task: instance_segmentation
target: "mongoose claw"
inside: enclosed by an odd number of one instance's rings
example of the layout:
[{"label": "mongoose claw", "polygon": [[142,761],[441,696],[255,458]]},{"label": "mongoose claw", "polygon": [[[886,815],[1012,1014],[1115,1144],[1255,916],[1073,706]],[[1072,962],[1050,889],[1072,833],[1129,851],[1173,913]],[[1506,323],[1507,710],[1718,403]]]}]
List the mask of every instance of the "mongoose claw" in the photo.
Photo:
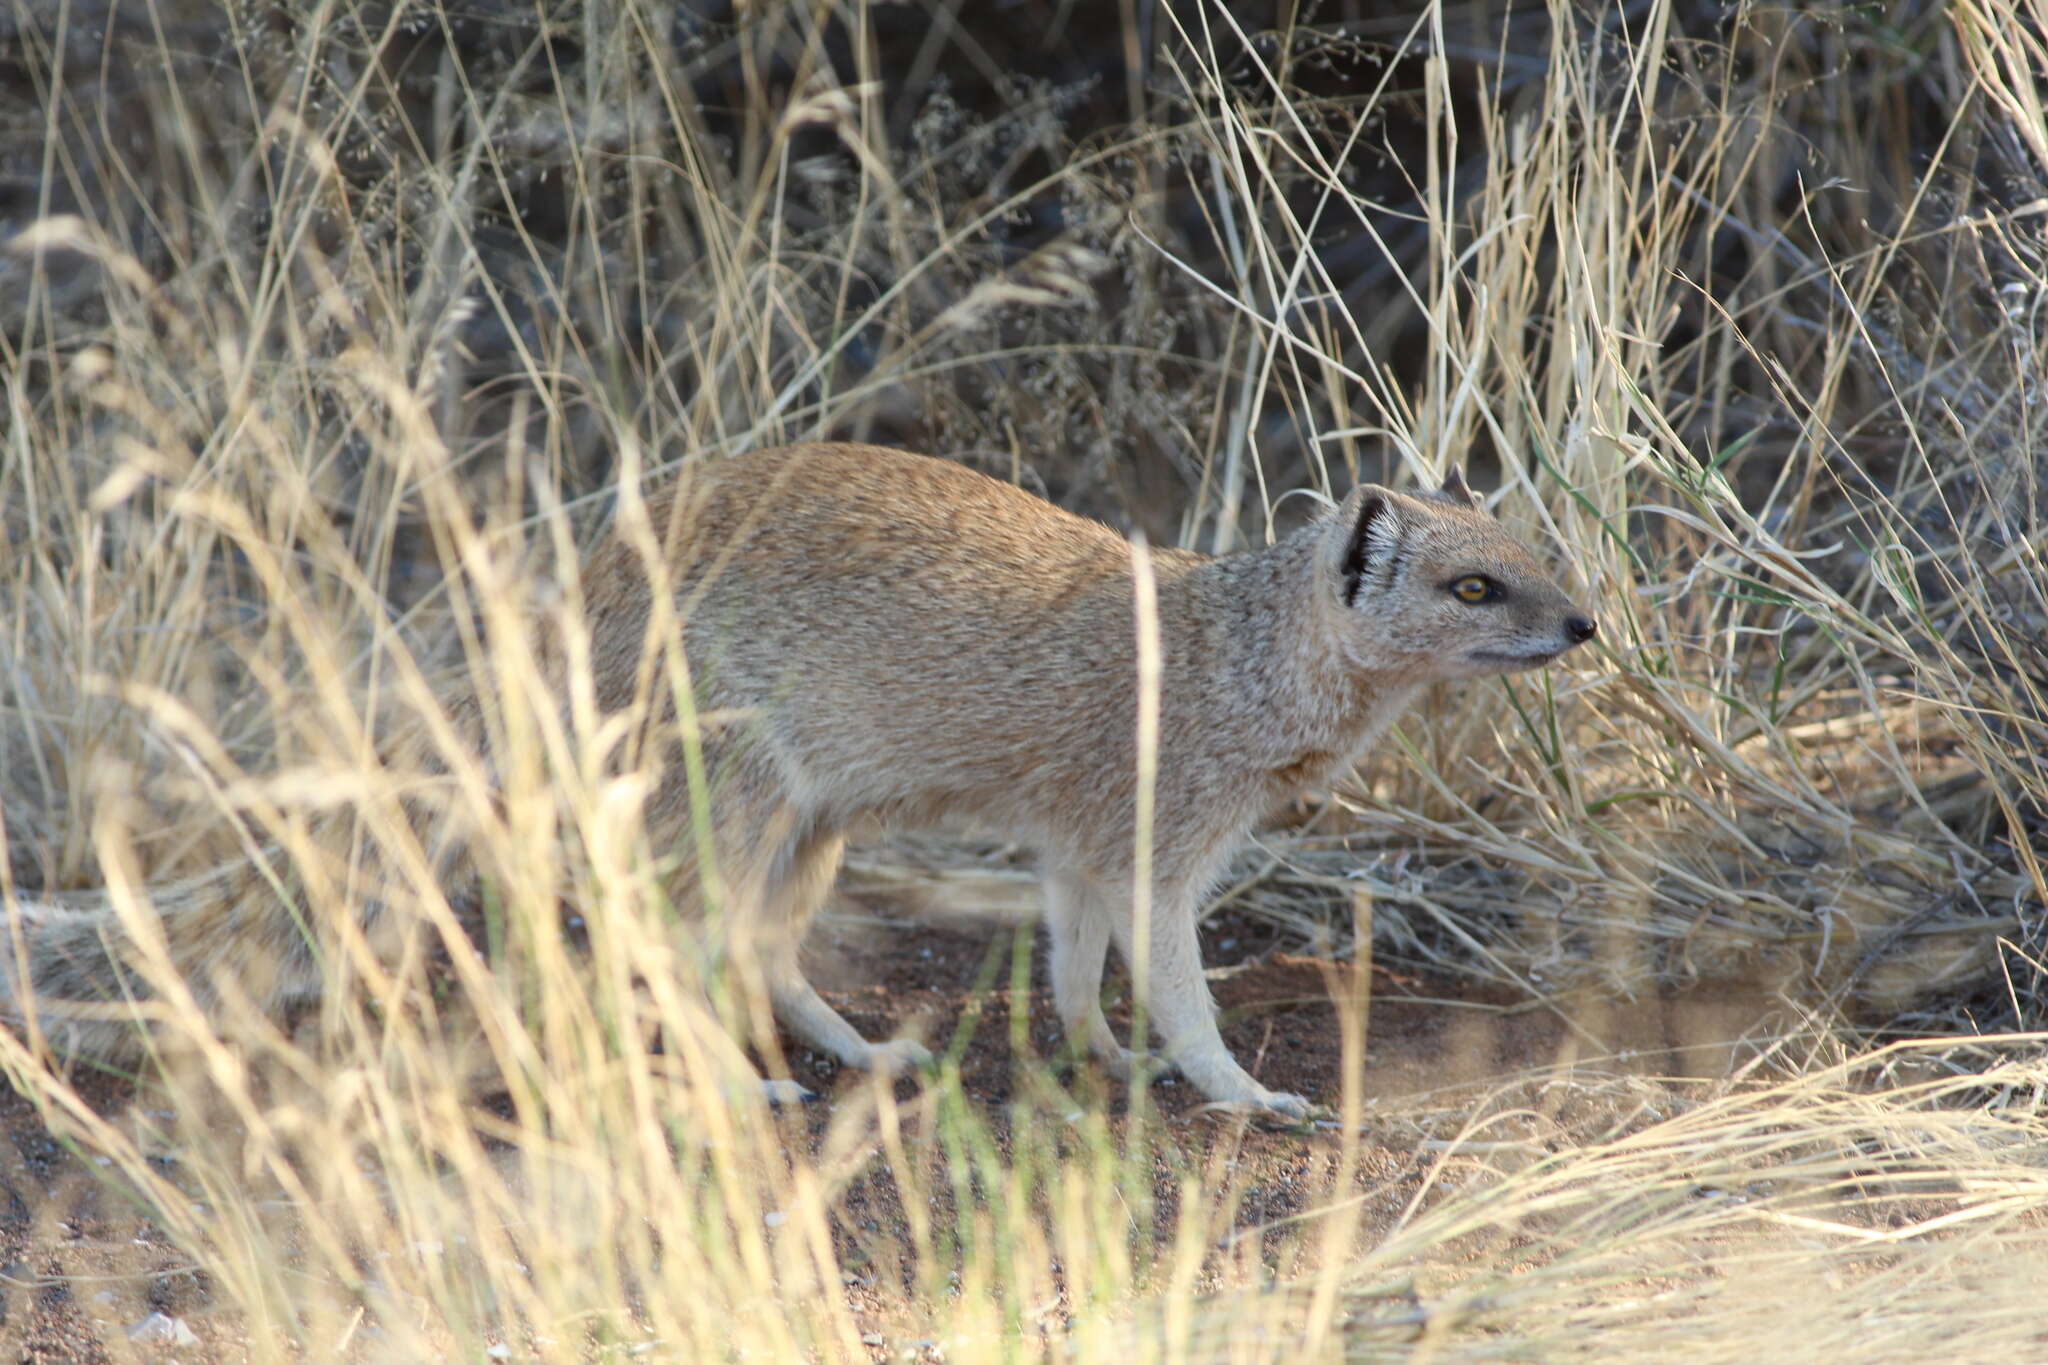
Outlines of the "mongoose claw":
[{"label": "mongoose claw", "polygon": [[1297,1094],[1269,1091],[1255,1099],[1238,1101],[1219,1101],[1204,1105],[1197,1112],[1215,1115],[1242,1118],[1264,1129],[1295,1132],[1308,1132],[1318,1120],[1328,1117],[1329,1111]]},{"label": "mongoose claw", "polygon": [[1282,1126],[1293,1127],[1310,1123],[1329,1112],[1321,1106],[1314,1104],[1301,1095],[1284,1092],[1268,1092],[1262,1099],[1258,1107],[1263,1113],[1255,1113],[1255,1117],[1270,1122],[1277,1120]]},{"label": "mongoose claw", "polygon": [[801,1105],[820,1102],[821,1096],[794,1080],[766,1079],[760,1082],[762,1096],[771,1108],[780,1110]]},{"label": "mongoose claw", "polygon": [[936,1068],[936,1059],[929,1049],[915,1039],[900,1038],[872,1045],[865,1064],[865,1068],[885,1075],[894,1076],[913,1071],[929,1072]]}]

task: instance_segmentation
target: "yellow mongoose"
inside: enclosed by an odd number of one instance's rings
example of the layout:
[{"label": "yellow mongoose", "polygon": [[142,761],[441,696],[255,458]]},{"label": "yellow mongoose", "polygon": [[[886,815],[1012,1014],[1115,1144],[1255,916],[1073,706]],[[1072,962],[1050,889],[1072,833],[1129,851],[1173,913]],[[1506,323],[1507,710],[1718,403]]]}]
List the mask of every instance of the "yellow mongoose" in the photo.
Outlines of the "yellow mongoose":
[{"label": "yellow mongoose", "polygon": [[[818,443],[695,466],[647,504],[665,569],[650,577],[646,552],[612,535],[583,566],[597,707],[646,716],[662,775],[645,813],[652,848],[683,847],[692,825],[685,765],[675,760],[673,697],[648,638],[654,592],[672,593],[699,710],[740,720],[705,730],[720,877],[752,943],[759,984],[784,1027],[853,1067],[890,1068],[926,1059],[915,1041],[867,1042],[803,978],[796,951],[836,874],[848,825],[871,816],[899,824],[965,816],[1034,846],[1041,856],[1056,1006],[1070,1039],[1121,1071],[1132,1059],[1111,1033],[1098,998],[1108,942],[1148,973],[1137,985],[1168,1060],[1209,1098],[1304,1115],[1307,1101],[1263,1087],[1232,1058],[1220,1037],[1199,959],[1196,919],[1204,894],[1254,821],[1299,788],[1353,761],[1426,683],[1540,667],[1595,634],[1595,625],[1452,476],[1441,493],[1411,494],[1363,485],[1331,513],[1267,548],[1216,558],[1180,550],[1152,551],[1160,677],[1148,945],[1134,944],[1138,688],[1132,547],[1116,532],[958,464],[877,447]],[[217,980],[272,1006],[319,989],[314,959],[274,885],[241,869],[229,869],[156,895],[170,948],[202,1003],[218,997]],[[66,896],[13,906],[38,1002],[120,1000],[118,923],[105,906]],[[115,1055],[137,1046],[132,1027],[82,1017],[63,1036],[71,1049]]]}]

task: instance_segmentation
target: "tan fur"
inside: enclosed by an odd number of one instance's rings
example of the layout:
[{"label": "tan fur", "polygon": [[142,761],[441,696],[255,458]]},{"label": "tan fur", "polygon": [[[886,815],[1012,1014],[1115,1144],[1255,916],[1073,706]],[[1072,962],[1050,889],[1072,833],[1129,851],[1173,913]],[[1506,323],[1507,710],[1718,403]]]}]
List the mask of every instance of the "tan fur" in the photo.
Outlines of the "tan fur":
[{"label": "tan fur", "polygon": [[[1151,551],[1161,663],[1149,943],[1135,943],[1137,637],[1130,545],[1113,531],[955,464],[876,447],[810,444],[696,466],[648,502],[662,563],[655,575],[627,536],[609,536],[583,566],[599,709],[644,717],[630,761],[661,774],[645,815],[652,848],[686,848],[692,820],[672,685],[650,627],[658,592],[671,594],[699,713],[721,718],[704,732],[720,878],[746,932],[738,958],[786,1028],[854,1066],[893,1067],[925,1057],[915,1042],[868,1043],[810,988],[797,966],[797,947],[835,877],[845,829],[868,816],[905,824],[964,816],[1036,847],[1042,859],[1057,1006],[1072,1040],[1119,1067],[1130,1059],[1103,1018],[1098,992],[1108,943],[1148,969],[1138,988],[1169,1060],[1209,1097],[1303,1114],[1307,1101],[1264,1088],[1232,1059],[1219,1036],[1199,960],[1196,927],[1203,896],[1255,819],[1295,790],[1354,761],[1425,683],[1540,666],[1592,634],[1592,624],[1455,480],[1435,495],[1360,487],[1338,509],[1269,548],[1216,559],[1176,549]],[[215,981],[227,959],[282,958],[246,987],[281,1000],[318,987],[287,910],[263,879],[234,869],[158,896],[176,959]],[[18,907],[38,997],[106,1000],[105,908]],[[1448,586],[1474,573],[1500,584],[1500,600],[1470,606]],[[91,1025],[69,1040],[86,1051],[118,1050],[115,1025]]]}]

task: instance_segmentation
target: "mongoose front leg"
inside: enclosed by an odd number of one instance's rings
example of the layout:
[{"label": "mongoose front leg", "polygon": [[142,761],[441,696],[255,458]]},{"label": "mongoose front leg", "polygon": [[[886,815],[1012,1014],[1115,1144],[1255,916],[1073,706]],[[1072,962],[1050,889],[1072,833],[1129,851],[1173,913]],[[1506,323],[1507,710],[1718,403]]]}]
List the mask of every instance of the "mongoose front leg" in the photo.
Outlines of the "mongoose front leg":
[{"label": "mongoose front leg", "polygon": [[1101,983],[1115,909],[1101,888],[1079,873],[1057,871],[1045,878],[1046,912],[1051,949],[1050,965],[1055,1005],[1069,1046],[1087,1051],[1118,1079],[1131,1079],[1143,1057],[1117,1042],[1101,1006]]},{"label": "mongoose front leg", "polygon": [[[1197,925],[1198,898],[1192,887],[1162,885],[1153,898],[1144,975],[1137,988],[1151,1026],[1162,1039],[1164,1055],[1193,1085],[1214,1102],[1259,1106],[1295,1118],[1309,1117],[1314,1107],[1301,1095],[1274,1091],[1256,1081],[1231,1055],[1221,1037],[1200,959]],[[1133,907],[1127,904],[1113,922],[1120,950],[1131,965],[1134,979],[1140,975]]]}]

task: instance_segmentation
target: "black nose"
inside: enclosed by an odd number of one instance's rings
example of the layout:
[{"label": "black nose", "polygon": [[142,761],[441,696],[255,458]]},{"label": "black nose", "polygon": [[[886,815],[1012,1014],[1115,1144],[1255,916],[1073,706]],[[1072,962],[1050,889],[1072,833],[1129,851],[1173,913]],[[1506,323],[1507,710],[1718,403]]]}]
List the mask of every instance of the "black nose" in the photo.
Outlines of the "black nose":
[{"label": "black nose", "polygon": [[1573,615],[1565,619],[1564,630],[1574,644],[1582,643],[1593,638],[1597,632],[1597,623],[1589,617],[1581,615]]}]

